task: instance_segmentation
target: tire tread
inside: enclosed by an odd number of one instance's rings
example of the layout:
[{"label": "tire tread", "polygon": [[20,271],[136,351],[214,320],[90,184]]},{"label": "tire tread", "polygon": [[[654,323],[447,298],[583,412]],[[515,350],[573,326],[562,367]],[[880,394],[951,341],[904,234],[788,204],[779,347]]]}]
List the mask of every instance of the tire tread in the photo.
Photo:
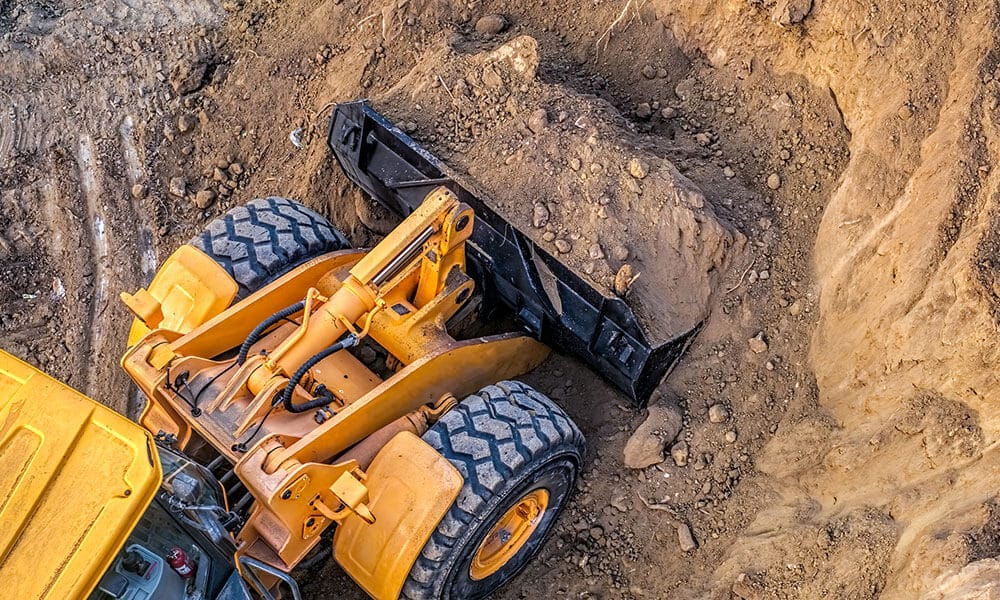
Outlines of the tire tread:
[{"label": "tire tread", "polygon": [[307,260],[321,254],[350,247],[348,240],[321,215],[295,201],[279,197],[269,197],[251,201],[245,205],[236,207],[210,222],[203,231],[188,243],[211,257],[230,274],[239,286],[237,298],[244,298],[278,276]]}]

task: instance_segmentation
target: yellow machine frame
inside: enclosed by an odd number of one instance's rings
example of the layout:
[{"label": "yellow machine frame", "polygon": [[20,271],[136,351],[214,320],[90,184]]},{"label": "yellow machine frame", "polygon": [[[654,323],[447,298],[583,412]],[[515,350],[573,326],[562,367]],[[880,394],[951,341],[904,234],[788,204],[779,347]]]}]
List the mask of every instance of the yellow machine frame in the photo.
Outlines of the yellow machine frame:
[{"label": "yellow machine frame", "polygon": [[48,376],[11,355],[0,350],[0,568],[5,598],[83,598],[96,586],[160,487],[162,470],[151,434],[122,416]]},{"label": "yellow machine frame", "polygon": [[[205,263],[193,247],[184,247],[167,261],[148,290],[122,296],[138,319],[132,344],[121,363],[150,401],[139,420],[147,429],[175,435],[182,450],[211,448],[233,464],[236,473],[255,499],[253,509],[238,536],[238,552],[288,572],[308,554],[329,524],[340,523],[334,547],[337,560],[374,597],[394,597],[427,539],[460,490],[463,479],[448,462],[418,437],[460,398],[498,380],[514,377],[535,367],[548,355],[546,346],[523,335],[509,334],[458,341],[448,333],[446,323],[468,302],[474,282],[465,272],[465,243],[473,228],[473,211],[444,188],[438,188],[380,244],[367,253],[351,250],[330,253],[303,264],[229,309],[236,283]],[[380,377],[344,347],[317,361],[313,359],[340,339],[349,344],[369,338],[389,354],[390,373]],[[230,355],[265,318],[298,301],[305,302],[295,321],[277,323],[253,344],[243,364]],[[293,413],[280,400],[299,368],[313,360],[314,364],[291,391],[292,406],[300,406],[325,393],[333,397],[327,409]]]}]

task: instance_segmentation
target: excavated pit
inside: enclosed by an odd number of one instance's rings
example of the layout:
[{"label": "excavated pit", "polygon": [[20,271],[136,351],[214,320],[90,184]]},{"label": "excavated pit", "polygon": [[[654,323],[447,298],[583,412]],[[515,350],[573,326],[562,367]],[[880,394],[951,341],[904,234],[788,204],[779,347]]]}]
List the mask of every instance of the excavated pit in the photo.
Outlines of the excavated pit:
[{"label": "excavated pit", "polygon": [[[704,328],[677,370],[664,382],[650,431],[653,466],[628,470],[622,462],[625,443],[646,417],[573,359],[557,355],[525,379],[566,406],[589,438],[589,457],[577,494],[537,559],[499,597],[658,598],[982,598],[997,593],[998,518],[997,316],[1000,307],[996,152],[998,10],[993,3],[908,0],[886,8],[837,0],[649,1],[526,2],[227,0],[223,2],[29,2],[0,4],[0,346],[124,411],[130,388],[116,364],[129,324],[116,292],[140,287],[173,249],[230,206],[269,194],[295,197],[326,214],[361,247],[375,243],[395,221],[346,182],[325,148],[326,121],[334,102],[366,98],[491,196],[498,211],[608,294],[626,263],[635,278],[625,296],[649,328],[667,336],[704,320]],[[308,598],[364,596],[334,565],[301,575]]]}]

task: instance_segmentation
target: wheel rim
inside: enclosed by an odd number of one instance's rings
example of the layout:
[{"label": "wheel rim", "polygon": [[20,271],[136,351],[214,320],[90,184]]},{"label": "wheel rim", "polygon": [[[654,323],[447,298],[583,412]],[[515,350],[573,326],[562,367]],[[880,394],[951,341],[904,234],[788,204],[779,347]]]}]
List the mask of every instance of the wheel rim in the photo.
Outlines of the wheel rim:
[{"label": "wheel rim", "polygon": [[515,556],[532,536],[548,507],[550,495],[546,489],[539,488],[529,492],[523,496],[503,514],[483,540],[473,556],[470,566],[470,578],[475,581],[485,579],[499,570]]}]

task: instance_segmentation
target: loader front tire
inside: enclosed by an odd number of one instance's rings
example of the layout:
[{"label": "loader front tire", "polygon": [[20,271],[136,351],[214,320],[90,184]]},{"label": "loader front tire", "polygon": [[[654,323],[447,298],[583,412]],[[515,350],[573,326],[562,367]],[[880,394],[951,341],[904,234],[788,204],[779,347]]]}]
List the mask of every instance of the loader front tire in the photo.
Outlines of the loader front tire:
[{"label": "loader front tire", "polygon": [[202,251],[228,272],[239,285],[236,299],[242,299],[299,265],[321,254],[350,247],[348,240],[321,215],[295,201],[278,197],[270,197],[251,201],[245,205],[236,207],[210,222],[201,233],[188,243]]},{"label": "loader front tire", "polygon": [[465,480],[459,495],[419,555],[403,587],[401,597],[411,600],[438,599],[474,599],[488,596],[522,570],[541,547],[572,492],[584,455],[584,437],[568,415],[543,394],[520,382],[504,381],[469,396],[432,426],[422,437],[458,469]]}]

